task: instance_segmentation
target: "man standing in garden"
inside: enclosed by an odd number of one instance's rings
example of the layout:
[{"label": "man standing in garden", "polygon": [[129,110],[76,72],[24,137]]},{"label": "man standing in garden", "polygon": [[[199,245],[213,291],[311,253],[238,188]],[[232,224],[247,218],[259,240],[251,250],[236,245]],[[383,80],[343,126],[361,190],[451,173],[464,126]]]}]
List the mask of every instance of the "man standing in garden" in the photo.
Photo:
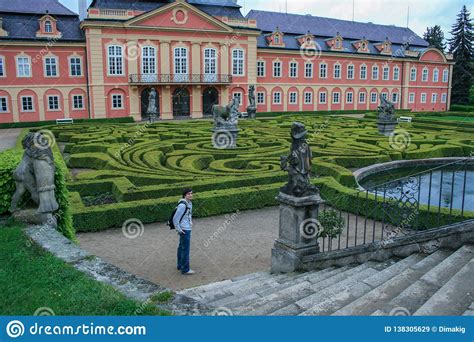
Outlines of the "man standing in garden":
[{"label": "man standing in garden", "polygon": [[175,214],[173,218],[174,225],[180,237],[177,253],[177,269],[181,271],[183,275],[191,275],[196,273],[190,269],[190,246],[191,242],[192,220],[192,202],[193,194],[192,189],[185,189],[183,192],[183,199],[180,200]]}]

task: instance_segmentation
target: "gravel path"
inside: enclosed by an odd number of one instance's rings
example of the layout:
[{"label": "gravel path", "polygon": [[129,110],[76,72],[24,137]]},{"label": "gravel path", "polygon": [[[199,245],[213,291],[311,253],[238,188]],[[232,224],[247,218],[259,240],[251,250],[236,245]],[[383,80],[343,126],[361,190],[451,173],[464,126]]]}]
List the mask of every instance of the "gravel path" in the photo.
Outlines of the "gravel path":
[{"label": "gravel path", "polygon": [[0,130],[0,152],[10,148],[14,147],[17,139],[22,129],[20,128],[13,128],[11,129],[4,129]]}]

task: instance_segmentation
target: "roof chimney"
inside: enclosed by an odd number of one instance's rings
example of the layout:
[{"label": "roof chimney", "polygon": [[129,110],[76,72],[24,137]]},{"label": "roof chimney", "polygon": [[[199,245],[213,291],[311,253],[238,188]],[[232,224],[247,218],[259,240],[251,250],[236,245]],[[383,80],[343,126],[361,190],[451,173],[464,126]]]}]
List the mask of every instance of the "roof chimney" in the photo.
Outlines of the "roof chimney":
[{"label": "roof chimney", "polygon": [[79,16],[80,20],[85,20],[83,19],[87,18],[88,2],[87,0],[79,0],[79,6],[78,10],[79,12]]}]

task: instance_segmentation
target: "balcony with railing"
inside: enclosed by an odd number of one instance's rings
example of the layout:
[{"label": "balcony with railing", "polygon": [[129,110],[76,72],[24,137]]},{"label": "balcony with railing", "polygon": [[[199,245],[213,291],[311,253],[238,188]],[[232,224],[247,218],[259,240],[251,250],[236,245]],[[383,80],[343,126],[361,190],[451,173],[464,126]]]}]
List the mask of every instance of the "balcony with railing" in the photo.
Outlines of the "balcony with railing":
[{"label": "balcony with railing", "polygon": [[232,84],[232,75],[224,74],[131,74],[129,78],[130,84],[135,85],[160,84],[166,85],[173,84]]}]

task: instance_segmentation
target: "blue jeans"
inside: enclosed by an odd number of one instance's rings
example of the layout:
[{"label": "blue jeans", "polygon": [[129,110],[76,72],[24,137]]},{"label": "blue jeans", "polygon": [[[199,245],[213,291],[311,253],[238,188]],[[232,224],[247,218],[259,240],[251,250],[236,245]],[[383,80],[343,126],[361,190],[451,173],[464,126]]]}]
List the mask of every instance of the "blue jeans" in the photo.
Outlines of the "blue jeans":
[{"label": "blue jeans", "polygon": [[177,251],[177,267],[183,274],[188,272],[190,269],[190,249],[191,235],[191,231],[185,231],[184,230],[185,234],[179,234],[180,237],[179,244]]}]

